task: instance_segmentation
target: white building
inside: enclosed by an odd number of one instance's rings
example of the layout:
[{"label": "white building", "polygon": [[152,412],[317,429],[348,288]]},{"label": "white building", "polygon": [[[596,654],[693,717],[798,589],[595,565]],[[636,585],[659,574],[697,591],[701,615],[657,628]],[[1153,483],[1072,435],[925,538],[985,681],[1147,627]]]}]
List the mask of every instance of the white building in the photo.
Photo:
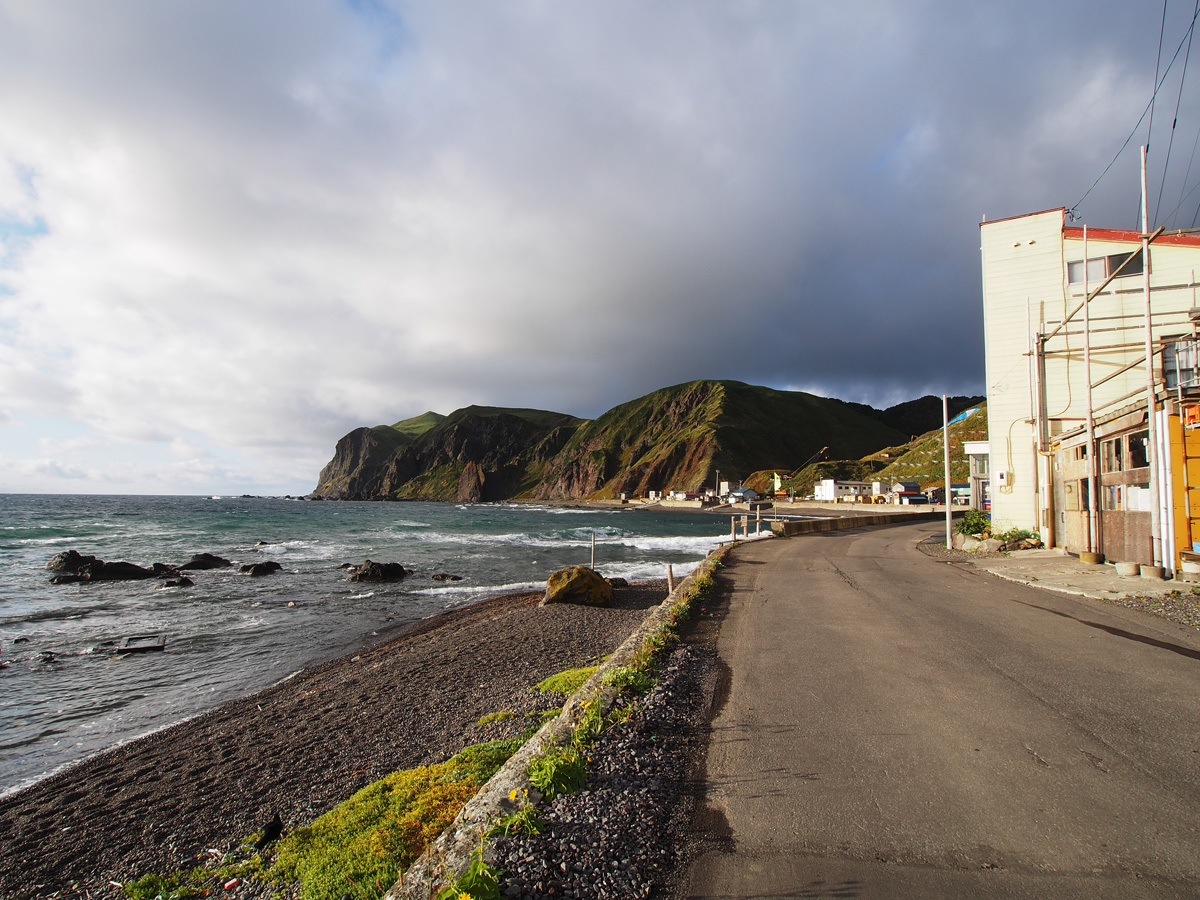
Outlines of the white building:
[{"label": "white building", "polygon": [[858,481],[843,481],[832,479],[824,479],[814,484],[814,500],[828,502],[842,502],[846,500],[855,500],[864,496],[870,496],[871,488],[870,483]]},{"label": "white building", "polygon": [[1174,570],[1200,534],[1200,521],[1188,515],[1190,484],[1200,485],[1200,437],[1192,440],[1189,421],[1200,423],[1200,392],[1190,387],[1196,380],[1196,272],[1200,267],[1200,235],[1156,232],[1144,267],[1140,232],[1069,225],[1061,208],[980,225],[990,451],[990,489],[993,520],[997,528],[1018,527],[1038,531],[1047,545],[1106,556],[1112,560],[1162,564]]}]

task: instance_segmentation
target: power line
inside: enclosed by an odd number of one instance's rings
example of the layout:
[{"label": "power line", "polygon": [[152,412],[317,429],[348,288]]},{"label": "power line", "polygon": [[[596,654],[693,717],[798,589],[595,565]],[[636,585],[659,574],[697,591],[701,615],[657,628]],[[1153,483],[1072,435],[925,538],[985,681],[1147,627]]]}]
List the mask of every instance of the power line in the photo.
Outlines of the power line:
[{"label": "power line", "polygon": [[[1186,81],[1186,75],[1194,31],[1187,38],[1187,49],[1183,66],[1175,110],[1169,138],[1167,152],[1163,164],[1162,175],[1154,217],[1150,224],[1154,225],[1158,224],[1158,213],[1161,206],[1163,192],[1176,130],[1183,88]],[[1200,0],[1197,0],[1196,9],[1200,12]]]},{"label": "power line", "polygon": [[1165,22],[1167,11],[1168,0],[1164,0],[1162,20],[1160,26],[1160,35],[1156,59],[1156,69],[1154,78],[1149,121],[1147,131],[1146,143],[1148,152],[1152,132],[1154,113],[1155,98],[1158,92],[1159,78],[1159,70],[1161,65],[1162,51],[1162,44],[1165,31]]},{"label": "power line", "polygon": [[[1172,222],[1174,225],[1174,217],[1185,202],[1186,196],[1190,196],[1191,192],[1190,190],[1185,197],[1185,193],[1190,176],[1191,169],[1195,158],[1197,146],[1200,142],[1200,126],[1198,126],[1196,136],[1194,139],[1193,145],[1184,177],[1181,182],[1180,195],[1180,200],[1172,214]],[[1196,10],[1200,13],[1200,0],[1196,0]]]},{"label": "power line", "polygon": [[1197,19],[1200,15],[1200,5],[1195,12],[1186,32],[1156,87],[1153,94],[1134,127],[1112,160],[1093,184],[1077,202],[1066,211],[1072,219],[1078,218],[1076,214],[1078,208],[1105,176],[1125,150],[1147,116],[1151,111],[1155,98],[1184,45],[1190,37],[1195,27]]}]

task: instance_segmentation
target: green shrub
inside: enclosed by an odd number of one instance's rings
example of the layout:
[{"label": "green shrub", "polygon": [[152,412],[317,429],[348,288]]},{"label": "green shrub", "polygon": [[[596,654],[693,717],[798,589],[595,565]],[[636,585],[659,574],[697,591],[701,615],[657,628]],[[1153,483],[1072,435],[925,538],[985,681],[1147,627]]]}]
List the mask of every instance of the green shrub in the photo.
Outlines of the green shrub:
[{"label": "green shrub", "polygon": [[472,854],[472,860],[467,870],[452,884],[442,889],[436,896],[435,900],[461,900],[465,897],[475,900],[500,900],[499,887],[499,878],[503,871],[493,871],[484,860],[481,849]]},{"label": "green shrub", "polygon": [[992,533],[992,537],[1004,543],[1008,543],[1035,536],[1031,531],[1014,527],[1005,531]]},{"label": "green shrub", "polygon": [[636,694],[645,693],[651,689],[655,683],[655,678],[643,671],[627,666],[617,666],[605,673],[603,680],[606,684],[620,690]]},{"label": "green shrub", "polygon": [[984,511],[976,509],[968,509],[961,519],[956,522],[954,528],[955,532],[967,535],[975,535],[991,533],[991,515]]},{"label": "green shrub", "polygon": [[562,793],[571,793],[583,787],[586,782],[586,770],[585,759],[581,750],[574,746],[564,747],[552,746],[530,763],[527,773],[531,783],[548,801]]}]

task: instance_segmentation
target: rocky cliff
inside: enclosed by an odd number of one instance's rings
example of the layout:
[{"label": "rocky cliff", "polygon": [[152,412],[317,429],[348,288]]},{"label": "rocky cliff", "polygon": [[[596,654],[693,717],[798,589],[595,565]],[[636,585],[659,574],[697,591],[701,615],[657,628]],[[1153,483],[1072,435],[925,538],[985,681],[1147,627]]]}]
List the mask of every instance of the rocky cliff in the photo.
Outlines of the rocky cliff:
[{"label": "rocky cliff", "polygon": [[472,406],[430,421],[424,430],[412,426],[413,419],[391,426],[355,429],[339,441],[333,458],[322,471],[312,496],[323,499],[411,499],[477,501],[500,500],[527,493],[537,484],[540,467],[562,447],[581,421],[568,415],[537,410],[491,408]]},{"label": "rocky cliff", "polygon": [[825,446],[830,456],[852,459],[901,442],[907,437],[858,405],[799,392],[781,391],[730,381],[695,381],[663,389],[621,405],[588,422],[550,411],[469,407],[444,418],[430,413],[395,425],[356,429],[338,442],[334,457],[321,473],[314,497],[326,499],[434,499],[472,502],[511,499],[573,499],[614,497],[625,491],[641,496],[652,490],[694,490],[714,482],[718,469],[723,479],[736,481],[764,468],[792,470]]}]

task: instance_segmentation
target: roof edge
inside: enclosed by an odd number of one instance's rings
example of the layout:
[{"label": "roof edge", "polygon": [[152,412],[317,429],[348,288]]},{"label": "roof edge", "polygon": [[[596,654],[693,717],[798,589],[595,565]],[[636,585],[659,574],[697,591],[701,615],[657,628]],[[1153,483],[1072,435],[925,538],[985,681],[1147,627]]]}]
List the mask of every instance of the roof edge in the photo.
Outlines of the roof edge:
[{"label": "roof edge", "polygon": [[981,228],[986,225],[990,225],[998,223],[1011,221],[1023,218],[1041,215],[1054,212],[1062,213],[1065,222],[1066,207],[1056,207],[1034,212],[1016,215],[990,220],[985,220],[979,223]]}]

